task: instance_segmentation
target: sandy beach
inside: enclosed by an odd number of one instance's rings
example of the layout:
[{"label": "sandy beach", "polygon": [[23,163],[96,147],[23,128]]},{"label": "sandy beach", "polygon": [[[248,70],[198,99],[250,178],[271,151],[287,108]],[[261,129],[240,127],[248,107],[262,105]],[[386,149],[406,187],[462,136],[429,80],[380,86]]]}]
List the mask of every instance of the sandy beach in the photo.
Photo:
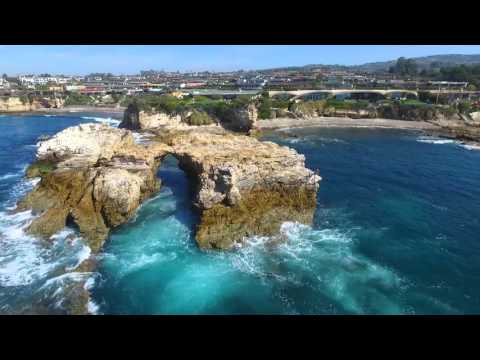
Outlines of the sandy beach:
[{"label": "sandy beach", "polygon": [[106,107],[84,106],[67,106],[63,108],[53,108],[39,109],[34,112],[45,113],[43,112],[50,113],[60,113],[81,112],[104,113],[116,113],[123,114],[125,107]]},{"label": "sandy beach", "polygon": [[270,129],[295,128],[316,127],[355,127],[378,128],[406,129],[413,130],[432,130],[439,129],[439,127],[430,123],[421,121],[409,121],[385,119],[355,119],[340,117],[313,117],[315,118],[298,119],[284,118],[280,118],[264,120],[258,120],[258,125],[260,128],[265,130]]}]

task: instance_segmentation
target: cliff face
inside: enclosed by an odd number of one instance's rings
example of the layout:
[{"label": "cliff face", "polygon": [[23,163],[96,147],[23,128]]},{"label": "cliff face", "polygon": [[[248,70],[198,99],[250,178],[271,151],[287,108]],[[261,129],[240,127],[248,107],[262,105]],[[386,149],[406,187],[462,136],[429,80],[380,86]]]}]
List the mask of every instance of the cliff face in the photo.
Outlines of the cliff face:
[{"label": "cliff face", "polygon": [[62,108],[64,104],[64,100],[59,98],[51,99],[44,99],[38,100],[36,99],[32,101],[26,100],[22,101],[21,97],[10,97],[6,98],[0,98],[0,112],[26,112],[38,110],[44,108]]},{"label": "cliff face", "polygon": [[26,171],[42,177],[38,186],[17,205],[19,209],[30,209],[39,216],[29,225],[28,232],[47,238],[64,227],[68,221],[74,221],[94,252],[99,251],[110,229],[128,220],[133,214],[142,201],[158,189],[159,185],[155,172],[158,164],[156,158],[166,154],[163,147],[149,148],[136,145],[130,132],[100,124],[83,124],[78,126],[65,129],[52,138],[39,144],[37,152],[37,163],[31,166],[42,168],[44,172]]},{"label": "cliff face", "polygon": [[[146,112],[141,110],[134,104],[130,104],[125,112],[123,120],[119,127],[134,130],[148,130],[168,127],[173,128],[185,128],[195,122],[189,121],[194,113],[199,111],[184,111],[179,114],[172,115],[162,112]],[[245,133],[256,128],[256,123],[258,115],[256,107],[252,104],[244,108],[229,109],[220,115],[218,114],[208,114],[214,124],[218,123],[225,128],[234,131]]]},{"label": "cliff face", "polygon": [[249,104],[248,106],[243,108],[231,109],[224,114],[219,120],[222,125],[227,129],[238,132],[242,132],[247,133],[247,132],[255,130],[257,127],[258,111],[254,104]]},{"label": "cliff face", "polygon": [[181,167],[192,179],[196,187],[195,203],[201,214],[196,236],[199,246],[203,248],[211,248],[228,249],[249,236],[278,234],[281,224],[285,221],[297,221],[308,224],[312,221],[316,203],[316,194],[321,178],[305,167],[305,158],[292,149],[269,142],[262,142],[250,137],[239,135],[230,135],[196,134],[192,133],[173,139],[172,148],[178,159]]},{"label": "cliff face", "polygon": [[120,128],[124,128],[132,130],[143,130],[161,127],[161,126],[174,125],[180,125],[181,121],[181,115],[169,115],[162,112],[158,112],[148,113],[144,111],[140,111],[137,106],[132,104],[125,110],[123,120],[119,126]]},{"label": "cliff face", "polygon": [[25,112],[34,110],[38,109],[42,107],[40,103],[35,101],[32,103],[28,102],[30,101],[22,102],[19,97],[11,97],[4,99],[0,99],[0,112]]}]

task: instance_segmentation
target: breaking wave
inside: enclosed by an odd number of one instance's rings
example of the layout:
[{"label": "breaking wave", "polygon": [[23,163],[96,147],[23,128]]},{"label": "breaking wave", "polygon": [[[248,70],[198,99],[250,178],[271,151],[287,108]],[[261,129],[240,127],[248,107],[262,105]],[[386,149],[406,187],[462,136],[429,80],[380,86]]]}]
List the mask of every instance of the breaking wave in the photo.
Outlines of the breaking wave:
[{"label": "breaking wave", "polygon": [[468,150],[480,150],[480,145],[475,144],[471,144],[465,143],[459,140],[452,139],[448,139],[440,138],[432,136],[421,136],[417,138],[418,143],[419,142],[433,144],[441,144],[439,145],[447,144],[451,144],[456,145]]},{"label": "breaking wave", "polygon": [[[62,310],[64,291],[67,277],[70,285],[76,281],[85,281],[91,274],[80,275],[76,272],[70,272],[91,255],[91,250],[77,234],[73,229],[66,228],[54,235],[48,240],[42,240],[28,234],[25,230],[35,218],[31,211],[13,212],[16,206],[16,202],[35,186],[41,179],[36,178],[31,180],[21,179],[12,185],[8,198],[0,205],[5,211],[0,211],[0,312],[9,313],[20,313],[41,304],[50,308],[53,312]],[[4,177],[20,177],[24,171],[24,165],[14,176],[4,175]]]},{"label": "breaking wave", "polygon": [[450,139],[439,138],[431,136],[421,136],[416,140],[419,142],[433,144],[459,144],[460,142],[456,140]]},{"label": "breaking wave", "polygon": [[[384,295],[385,290],[401,292],[405,286],[405,281],[393,271],[359,254],[355,248],[354,229],[326,229],[318,230],[306,225],[286,221],[281,227],[279,243],[273,237],[252,237],[231,256],[232,266],[239,271],[255,276],[278,287],[288,286],[302,288],[306,291],[339,304],[333,312],[362,314],[367,313],[391,313],[398,314],[406,312],[401,305]],[[295,303],[290,298],[290,306]],[[293,313],[303,313],[298,309]]]},{"label": "breaking wave", "polygon": [[84,116],[80,118],[87,120],[91,120],[108,125],[115,127],[117,127],[121,122],[121,120],[114,119],[110,117],[106,118],[98,117],[94,117]]}]

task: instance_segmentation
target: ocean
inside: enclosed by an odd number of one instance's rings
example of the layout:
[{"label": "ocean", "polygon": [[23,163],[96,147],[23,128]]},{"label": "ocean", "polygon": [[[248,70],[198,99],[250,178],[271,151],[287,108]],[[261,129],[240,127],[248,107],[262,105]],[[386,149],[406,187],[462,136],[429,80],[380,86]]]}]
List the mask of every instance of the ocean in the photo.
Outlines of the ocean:
[{"label": "ocean", "polygon": [[266,246],[267,239],[260,237],[248,238],[245,246],[227,252],[199,250],[194,239],[194,229],[199,219],[192,208],[189,181],[172,156],[164,159],[158,174],[163,184],[159,193],[142,205],[133,220],[113,230],[100,255],[97,271],[73,276],[58,275],[66,268],[73,268],[91,253],[74,229],[65,229],[48,244],[26,235],[22,230],[33,217],[27,212],[11,215],[8,210],[36,183],[22,178],[26,167],[34,158],[36,139],[41,135],[51,135],[69,126],[87,122],[104,122],[116,126],[119,120],[101,114],[72,114],[49,116],[0,116],[0,313],[62,313],[61,289],[69,282],[87,278],[92,297],[90,311],[96,314],[461,314],[480,313],[480,152],[463,146],[457,142],[429,137],[410,131],[379,129],[300,129],[264,135],[264,139],[294,148],[306,156],[306,165],[322,175],[314,220],[311,226],[285,222],[281,229],[287,240],[276,247]]}]

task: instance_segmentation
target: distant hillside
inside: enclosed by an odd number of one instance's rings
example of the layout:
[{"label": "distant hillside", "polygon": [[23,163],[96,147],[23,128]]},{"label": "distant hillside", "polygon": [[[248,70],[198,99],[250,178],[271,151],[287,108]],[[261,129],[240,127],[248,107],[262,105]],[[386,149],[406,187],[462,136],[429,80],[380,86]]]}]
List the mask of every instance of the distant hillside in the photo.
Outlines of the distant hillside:
[{"label": "distant hillside", "polygon": [[[260,70],[260,72],[267,73],[273,71],[297,71],[318,69],[339,70],[349,70],[370,72],[387,71],[389,67],[395,64],[397,59],[383,62],[375,62],[358,65],[350,66],[336,65],[316,64],[301,66],[295,66]],[[480,54],[471,55],[453,54],[447,54],[443,55],[437,55],[413,58],[417,64],[419,69],[429,68],[431,63],[436,63],[436,67],[444,67],[463,64],[473,64],[480,63]]]},{"label": "distant hillside", "polygon": [[[445,55],[436,55],[424,57],[413,58],[418,65],[419,69],[428,68],[432,63],[436,63],[437,67],[442,67],[465,64],[473,64],[480,63],[480,54],[471,55],[451,54],[447,54]],[[383,62],[366,63],[366,64],[355,66],[350,67],[350,69],[354,70],[372,72],[386,70],[388,70],[390,66],[394,65],[396,62],[396,58],[395,60]]]}]

